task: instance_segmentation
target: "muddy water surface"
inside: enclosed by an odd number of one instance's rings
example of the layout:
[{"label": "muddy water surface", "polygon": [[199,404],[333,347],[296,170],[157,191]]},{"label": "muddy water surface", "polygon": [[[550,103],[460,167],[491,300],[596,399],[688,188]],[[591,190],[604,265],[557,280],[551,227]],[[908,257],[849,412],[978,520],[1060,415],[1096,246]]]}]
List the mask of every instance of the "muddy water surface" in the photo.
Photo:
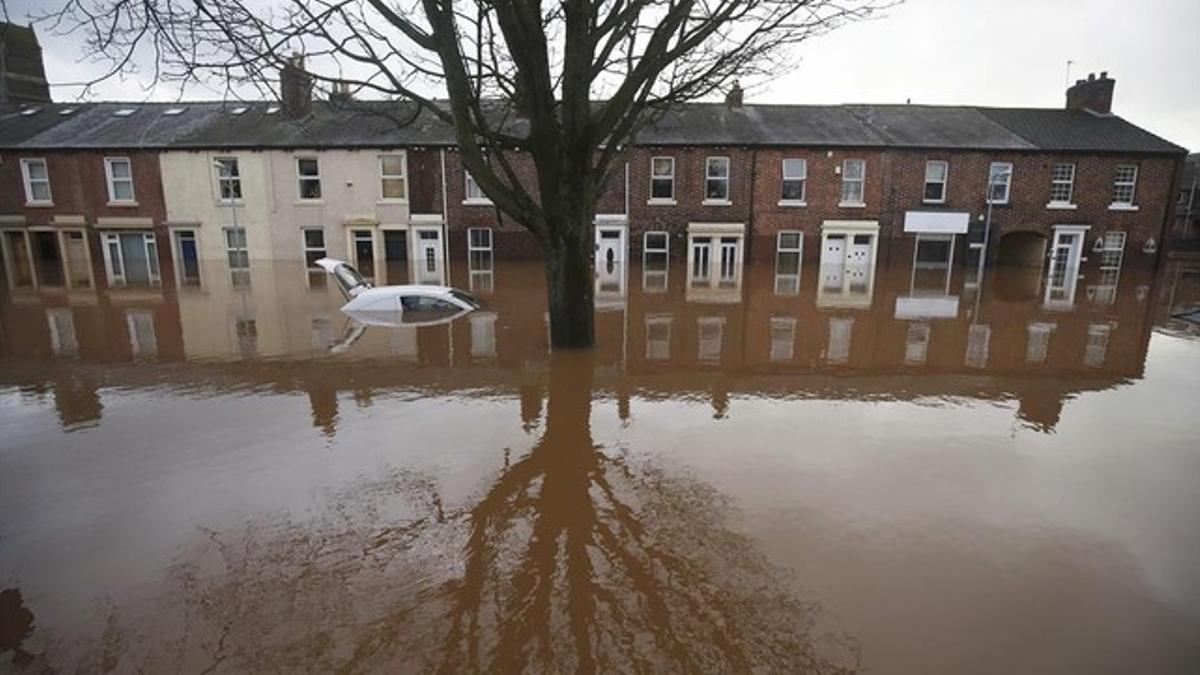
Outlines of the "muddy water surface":
[{"label": "muddy water surface", "polygon": [[4,288],[0,311],[0,669],[93,671],[608,672],[1193,673],[1200,663],[1200,421],[1200,330],[1173,315],[1200,306],[1196,272],[1183,267],[1056,281],[1034,271],[1004,270],[973,284],[971,274],[881,269],[848,284],[751,265],[728,284],[691,281],[683,268],[607,270],[597,289],[597,349],[549,355],[541,272],[535,265],[509,264],[484,272],[450,269],[450,282],[478,293],[486,308],[446,324],[362,327],[339,312],[340,295],[294,265],[255,263],[248,276],[208,264],[197,287],[82,292]]}]

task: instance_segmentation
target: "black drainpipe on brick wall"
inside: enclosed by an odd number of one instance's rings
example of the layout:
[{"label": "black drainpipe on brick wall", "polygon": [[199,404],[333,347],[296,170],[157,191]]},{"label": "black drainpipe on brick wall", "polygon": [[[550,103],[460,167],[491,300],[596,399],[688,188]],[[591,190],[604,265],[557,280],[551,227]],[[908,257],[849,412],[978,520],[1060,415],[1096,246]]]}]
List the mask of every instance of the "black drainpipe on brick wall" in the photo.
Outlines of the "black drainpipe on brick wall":
[{"label": "black drainpipe on brick wall", "polygon": [[755,233],[754,226],[756,177],[758,148],[756,147],[752,150],[751,161],[749,204],[747,230],[744,240],[746,250],[743,257],[744,261],[749,259],[752,251],[752,247],[751,243]]}]

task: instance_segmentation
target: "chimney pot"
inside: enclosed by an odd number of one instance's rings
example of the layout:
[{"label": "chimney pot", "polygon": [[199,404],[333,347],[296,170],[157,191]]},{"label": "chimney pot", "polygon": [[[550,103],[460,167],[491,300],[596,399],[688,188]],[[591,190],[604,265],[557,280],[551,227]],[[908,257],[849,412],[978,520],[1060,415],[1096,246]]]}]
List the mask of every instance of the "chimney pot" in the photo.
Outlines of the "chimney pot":
[{"label": "chimney pot", "polygon": [[731,88],[727,94],[725,101],[727,106],[731,108],[740,108],[743,103],[744,93],[738,80],[734,80]]},{"label": "chimney pot", "polygon": [[1108,75],[1107,71],[1101,71],[1100,75],[1100,79],[1108,79]]},{"label": "chimney pot", "polygon": [[1087,80],[1090,82],[1095,81],[1096,77],[1094,71],[1093,73],[1089,73],[1088,76]]}]

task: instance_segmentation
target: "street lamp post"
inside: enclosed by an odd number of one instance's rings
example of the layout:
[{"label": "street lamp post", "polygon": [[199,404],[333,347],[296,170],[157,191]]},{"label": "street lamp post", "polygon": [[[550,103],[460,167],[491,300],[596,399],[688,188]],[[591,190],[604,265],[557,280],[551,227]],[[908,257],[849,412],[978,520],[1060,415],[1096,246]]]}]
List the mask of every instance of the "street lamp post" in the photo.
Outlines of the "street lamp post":
[{"label": "street lamp post", "polygon": [[985,195],[986,207],[985,228],[977,274],[977,281],[975,291],[975,307],[972,318],[972,323],[977,323],[979,316],[979,310],[987,255],[989,254],[990,232],[992,223],[993,199],[993,187],[999,179],[1008,179],[1012,174],[1011,170],[992,174],[989,169],[989,176]]}]

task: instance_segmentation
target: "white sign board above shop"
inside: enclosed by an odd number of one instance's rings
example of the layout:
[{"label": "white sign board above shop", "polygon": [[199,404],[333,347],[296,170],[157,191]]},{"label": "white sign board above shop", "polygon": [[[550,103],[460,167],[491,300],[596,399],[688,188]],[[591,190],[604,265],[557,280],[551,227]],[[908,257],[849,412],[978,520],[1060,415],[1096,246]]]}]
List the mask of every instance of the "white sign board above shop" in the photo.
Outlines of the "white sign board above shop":
[{"label": "white sign board above shop", "polygon": [[909,233],[962,234],[968,233],[969,214],[965,212],[951,212],[907,211],[905,215],[904,232]]}]

